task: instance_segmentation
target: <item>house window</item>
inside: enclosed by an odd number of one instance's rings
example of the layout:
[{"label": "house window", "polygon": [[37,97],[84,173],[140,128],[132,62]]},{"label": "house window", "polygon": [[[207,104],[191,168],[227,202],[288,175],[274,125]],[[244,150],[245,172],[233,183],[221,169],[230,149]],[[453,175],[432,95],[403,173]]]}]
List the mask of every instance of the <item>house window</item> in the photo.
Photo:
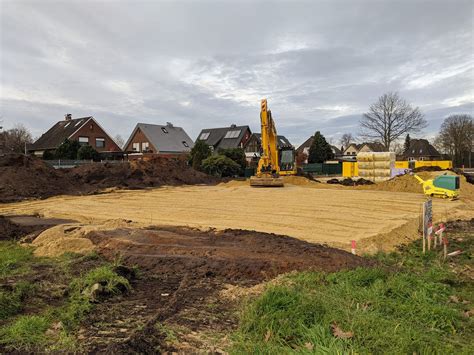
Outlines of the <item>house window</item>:
[{"label": "house window", "polygon": [[88,145],[89,143],[89,138],[87,137],[79,137],[78,140],[80,145]]},{"label": "house window", "polygon": [[168,132],[166,128],[165,127],[161,127],[161,129],[163,132],[163,133],[167,134]]},{"label": "house window", "polygon": [[186,141],[182,141],[182,143],[185,147],[189,147],[188,143]]},{"label": "house window", "polygon": [[199,138],[201,140],[207,140],[210,134],[210,132],[205,132],[201,134]]},{"label": "house window", "polygon": [[103,138],[96,138],[95,143],[96,148],[104,148],[105,146],[105,139]]},{"label": "house window", "polygon": [[239,137],[239,136],[241,132],[241,130],[233,130],[231,131],[227,131],[227,132],[224,138],[235,138]]},{"label": "house window", "polygon": [[139,152],[140,150],[140,143],[133,143],[132,148],[133,151]]},{"label": "house window", "polygon": [[149,142],[143,142],[142,145],[142,150],[143,152],[147,152],[149,149]]}]

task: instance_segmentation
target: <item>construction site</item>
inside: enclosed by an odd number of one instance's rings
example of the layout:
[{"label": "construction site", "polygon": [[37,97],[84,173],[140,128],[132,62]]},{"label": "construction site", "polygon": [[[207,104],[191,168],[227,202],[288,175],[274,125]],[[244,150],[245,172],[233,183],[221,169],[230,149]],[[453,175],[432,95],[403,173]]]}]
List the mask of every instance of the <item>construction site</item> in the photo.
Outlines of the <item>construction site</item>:
[{"label": "construction site", "polygon": [[472,0],[374,1],[195,1],[189,0],[0,1],[0,332],[0,354],[326,354],[474,354],[474,29]]},{"label": "construction site", "polygon": [[[8,156],[1,161],[0,220],[3,240],[17,240],[32,253],[33,260],[61,260],[30,265],[26,280],[35,280],[44,291],[31,297],[40,311],[50,302],[62,304],[70,279],[105,263],[113,264],[132,290],[110,295],[104,291],[90,291],[95,302],[94,311],[73,328],[67,329],[64,319],[49,326],[49,341],[65,335],[74,339],[75,348],[87,352],[152,352],[157,349],[186,352],[202,349],[213,352],[225,352],[234,345],[229,337],[239,324],[237,312],[241,298],[258,297],[264,289],[286,274],[301,271],[334,272],[362,267],[371,268],[378,263],[374,258],[359,257],[394,251],[402,245],[416,244],[420,248],[422,204],[427,200],[420,181],[412,175],[403,175],[372,184],[332,184],[301,176],[280,176],[283,187],[252,187],[248,179],[220,179],[195,171],[182,160],[159,159],[116,164],[97,164],[70,169],[57,170],[34,158],[21,156]],[[474,186],[461,176],[457,199],[437,198],[432,199],[433,224],[455,225],[453,221],[471,221],[461,230],[471,232],[474,215]],[[422,181],[442,176],[456,176],[452,171],[419,172]],[[21,274],[3,280],[2,288],[14,290]],[[67,263],[68,275],[56,275],[58,264]],[[78,256],[64,261],[66,255]],[[20,313],[29,312],[26,306]]]}]

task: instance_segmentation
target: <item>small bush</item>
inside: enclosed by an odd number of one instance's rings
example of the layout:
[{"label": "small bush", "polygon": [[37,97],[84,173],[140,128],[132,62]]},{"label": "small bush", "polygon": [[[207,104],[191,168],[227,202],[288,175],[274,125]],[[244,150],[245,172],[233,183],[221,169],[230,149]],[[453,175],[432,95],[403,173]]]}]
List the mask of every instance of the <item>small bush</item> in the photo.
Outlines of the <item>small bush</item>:
[{"label": "small bush", "polygon": [[202,161],[202,170],[208,174],[213,175],[219,177],[229,177],[239,175],[241,169],[240,165],[235,162],[231,159],[223,155],[213,155]]},{"label": "small bush", "polygon": [[79,149],[77,153],[77,159],[82,160],[91,160],[98,161],[99,159],[99,153],[92,146],[88,145],[84,145],[79,148]]},{"label": "small bush", "polygon": [[190,155],[190,163],[194,169],[199,170],[201,170],[201,167],[203,160],[207,159],[212,153],[210,147],[203,141],[198,139],[191,150]]},{"label": "small bush", "polygon": [[227,157],[231,159],[239,165],[241,169],[240,174],[243,174],[245,167],[246,169],[247,163],[245,153],[243,149],[241,148],[228,148],[226,149],[219,149],[218,153]]}]

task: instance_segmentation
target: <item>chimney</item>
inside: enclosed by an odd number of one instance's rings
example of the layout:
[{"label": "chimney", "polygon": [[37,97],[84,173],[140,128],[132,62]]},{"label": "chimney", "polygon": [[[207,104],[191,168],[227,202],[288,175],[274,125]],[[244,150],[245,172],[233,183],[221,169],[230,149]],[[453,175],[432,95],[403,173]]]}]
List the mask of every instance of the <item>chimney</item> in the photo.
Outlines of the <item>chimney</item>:
[{"label": "chimney", "polygon": [[230,128],[231,127],[232,128],[236,128],[236,124],[231,124]]},{"label": "chimney", "polygon": [[69,114],[65,114],[65,121],[70,121],[72,118],[72,114],[68,113]]},{"label": "chimney", "polygon": [[173,126],[174,125],[170,122],[166,122],[166,124],[167,126],[172,128]]}]

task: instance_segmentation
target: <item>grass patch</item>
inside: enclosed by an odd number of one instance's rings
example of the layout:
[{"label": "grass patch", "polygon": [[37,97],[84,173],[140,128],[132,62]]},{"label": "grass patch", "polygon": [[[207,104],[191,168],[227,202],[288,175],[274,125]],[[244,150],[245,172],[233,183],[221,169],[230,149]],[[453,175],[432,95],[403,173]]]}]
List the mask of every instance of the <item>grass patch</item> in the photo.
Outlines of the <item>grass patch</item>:
[{"label": "grass patch", "polygon": [[0,320],[6,319],[18,313],[22,310],[25,299],[33,294],[36,288],[34,285],[26,281],[19,281],[14,287],[12,291],[0,291]]},{"label": "grass patch", "polygon": [[17,244],[18,243],[7,241],[2,241],[0,244],[0,278],[2,278],[19,274],[26,272],[28,269],[27,262],[33,259],[32,248],[22,247]]},{"label": "grass patch", "polygon": [[27,315],[29,316],[22,316],[16,319],[12,324],[0,329],[0,344],[5,345],[9,345],[10,348],[27,350],[36,347],[44,346],[47,342],[47,338],[45,334],[51,323],[51,322],[47,317],[32,315],[34,316]]},{"label": "grass patch", "polygon": [[104,265],[91,270],[84,275],[72,280],[69,287],[69,299],[67,305],[58,311],[58,315],[66,330],[74,330],[84,318],[86,314],[92,310],[94,305],[91,302],[91,295],[90,291],[95,284],[99,284],[101,288],[101,292],[105,295],[113,295],[128,291],[131,287],[127,279],[114,272],[112,265]]},{"label": "grass patch", "polygon": [[[471,318],[462,317],[463,310],[472,308],[473,295],[472,284],[459,278],[448,264],[442,262],[437,253],[421,255],[414,245],[404,249],[401,253],[379,254],[374,257],[379,261],[379,266],[374,268],[363,268],[329,274],[312,272],[297,273],[285,277],[282,283],[268,287],[263,294],[244,305],[238,330],[235,334],[232,353],[281,353],[296,352],[345,353],[469,353],[474,347],[474,323]],[[461,296],[468,304],[449,302],[452,295]],[[332,328],[334,324],[348,336],[336,337]],[[463,250],[469,250],[468,244]]]}]

